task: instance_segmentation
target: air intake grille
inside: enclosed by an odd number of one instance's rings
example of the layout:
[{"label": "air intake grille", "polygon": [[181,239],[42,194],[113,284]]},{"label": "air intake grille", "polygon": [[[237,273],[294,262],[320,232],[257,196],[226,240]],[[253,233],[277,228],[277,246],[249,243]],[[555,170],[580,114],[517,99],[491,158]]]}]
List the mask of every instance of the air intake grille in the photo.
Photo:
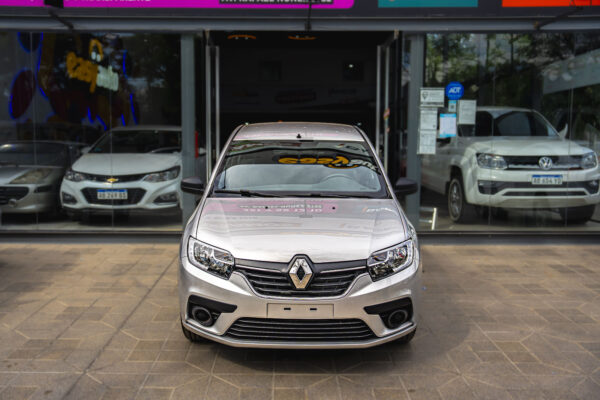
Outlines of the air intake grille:
[{"label": "air intake grille", "polygon": [[326,342],[364,341],[375,337],[374,333],[362,320],[354,319],[332,319],[314,320],[292,319],[274,319],[242,318],[235,321],[226,333],[228,337],[241,340],[265,341],[269,342],[274,341],[315,342],[319,341]]},{"label": "air intake grille", "polygon": [[316,273],[305,290],[297,290],[287,274],[276,270],[259,269],[247,267],[242,265],[236,265],[235,270],[243,274],[248,280],[257,293],[268,296],[281,297],[333,297],[338,296],[344,293],[355,279],[359,275],[367,272],[366,267],[358,267],[332,271],[324,271]]},{"label": "air intake grille", "polygon": [[18,200],[21,199],[27,195],[29,190],[27,187],[9,187],[3,186],[5,187],[0,187],[0,205],[6,205],[10,199],[14,199]]}]

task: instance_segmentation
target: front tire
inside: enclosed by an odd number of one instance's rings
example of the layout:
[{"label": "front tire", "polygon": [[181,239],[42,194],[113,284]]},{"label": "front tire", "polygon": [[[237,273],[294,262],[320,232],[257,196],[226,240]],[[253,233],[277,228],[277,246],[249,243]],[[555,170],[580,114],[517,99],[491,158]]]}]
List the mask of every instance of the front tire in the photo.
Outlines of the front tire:
[{"label": "front tire", "polygon": [[472,220],[475,209],[475,207],[467,202],[465,196],[461,176],[454,176],[449,184],[447,196],[449,216],[453,222],[462,223],[470,222]]},{"label": "front tire", "polygon": [[595,210],[596,205],[587,205],[589,206],[576,207],[560,208],[559,212],[563,220],[568,224],[583,224],[589,221],[593,217]]}]

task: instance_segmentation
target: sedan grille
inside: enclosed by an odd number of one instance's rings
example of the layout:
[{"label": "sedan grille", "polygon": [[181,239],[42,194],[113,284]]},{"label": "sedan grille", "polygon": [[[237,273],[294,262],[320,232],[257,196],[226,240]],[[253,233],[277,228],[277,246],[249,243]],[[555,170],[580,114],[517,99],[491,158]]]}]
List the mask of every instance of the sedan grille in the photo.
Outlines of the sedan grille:
[{"label": "sedan grille", "polygon": [[363,341],[375,338],[373,331],[361,320],[357,319],[273,319],[251,318],[240,318],[229,328],[225,335],[231,338],[242,340],[265,341],[324,342],[334,342]]},{"label": "sedan grille", "polygon": [[4,205],[8,203],[10,199],[14,199],[18,200],[21,199],[27,195],[29,190],[27,187],[6,187],[8,186],[0,187],[0,205]]},{"label": "sedan grille", "polygon": [[316,272],[306,289],[300,290],[296,289],[287,273],[277,270],[259,269],[242,265],[236,265],[235,270],[243,274],[257,293],[267,296],[278,297],[333,297],[342,295],[349,287],[353,283],[357,276],[367,272],[365,266],[338,270]]},{"label": "sedan grille", "polygon": [[99,189],[93,188],[85,188],[81,190],[87,202],[91,204],[108,205],[131,205],[139,203],[143,197],[146,192],[144,189],[135,188],[133,189],[127,189],[128,194],[128,198],[123,200],[109,199],[97,199],[97,190]]},{"label": "sedan grille", "polygon": [[[105,182],[118,183],[127,182],[138,181],[145,177],[147,174],[122,175],[104,175],[86,174],[87,180],[97,182]],[[115,181],[111,181],[108,179],[118,179]]]}]

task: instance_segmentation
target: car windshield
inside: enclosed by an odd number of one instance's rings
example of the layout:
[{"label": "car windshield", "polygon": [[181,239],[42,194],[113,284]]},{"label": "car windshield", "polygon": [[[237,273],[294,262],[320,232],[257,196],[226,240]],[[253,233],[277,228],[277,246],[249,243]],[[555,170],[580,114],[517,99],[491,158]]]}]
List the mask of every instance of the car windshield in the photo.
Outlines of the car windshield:
[{"label": "car windshield", "polygon": [[93,147],[89,153],[168,153],[181,151],[181,132],[172,130],[150,129],[141,129],[139,130],[114,130],[104,135]]},{"label": "car windshield", "polygon": [[387,198],[388,194],[383,176],[376,163],[372,154],[365,143],[338,141],[233,141],[216,177],[213,194],[220,195],[261,195]]},{"label": "car windshield", "polygon": [[47,143],[6,143],[0,145],[0,165],[29,165],[58,166],[63,167],[67,166],[69,157],[67,146],[61,144]]},{"label": "car windshield", "polygon": [[476,121],[475,125],[460,125],[460,132],[462,136],[488,137],[490,136],[499,137],[559,137],[554,127],[536,112],[530,111],[519,111],[478,111],[476,114]]}]

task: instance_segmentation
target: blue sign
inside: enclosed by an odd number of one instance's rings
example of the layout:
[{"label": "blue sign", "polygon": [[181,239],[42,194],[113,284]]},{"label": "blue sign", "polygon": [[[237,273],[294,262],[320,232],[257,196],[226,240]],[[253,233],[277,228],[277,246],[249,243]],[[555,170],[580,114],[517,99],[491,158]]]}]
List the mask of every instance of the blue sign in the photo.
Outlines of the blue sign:
[{"label": "blue sign", "polygon": [[446,87],[446,88],[445,92],[447,97],[451,100],[458,100],[462,98],[464,94],[464,88],[462,84],[458,82],[450,82]]}]

